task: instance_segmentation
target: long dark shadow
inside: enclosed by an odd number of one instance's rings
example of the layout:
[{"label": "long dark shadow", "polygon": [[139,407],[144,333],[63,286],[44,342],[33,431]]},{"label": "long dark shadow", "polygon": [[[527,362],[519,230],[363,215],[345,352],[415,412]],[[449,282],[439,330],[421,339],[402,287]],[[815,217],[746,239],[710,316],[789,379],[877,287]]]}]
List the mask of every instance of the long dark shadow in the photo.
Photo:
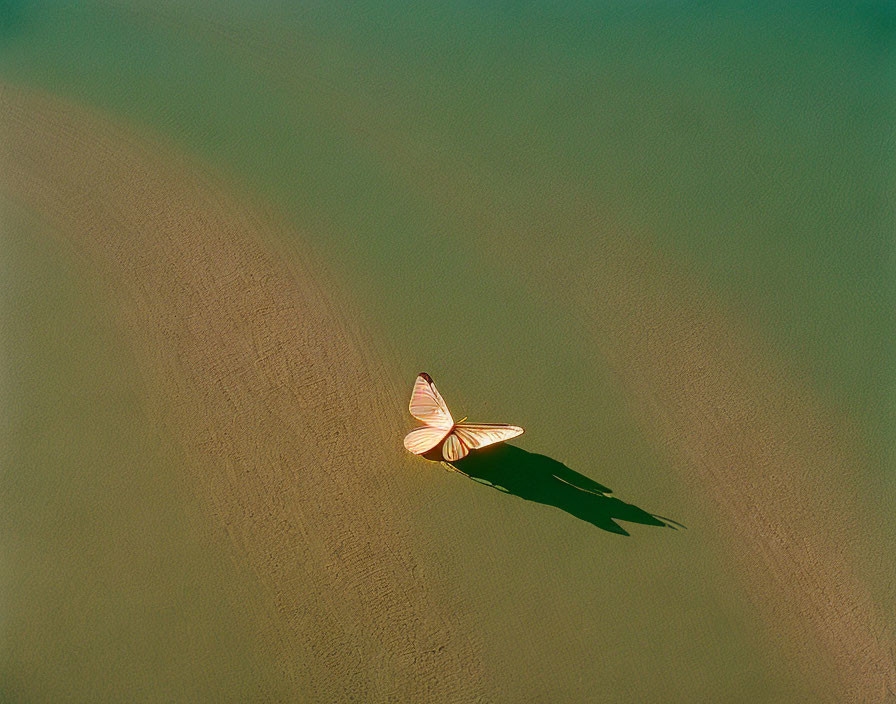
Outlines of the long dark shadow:
[{"label": "long dark shadow", "polygon": [[609,495],[610,489],[571,469],[562,463],[547,456],[528,452],[512,445],[502,444],[472,452],[465,458],[452,464],[474,481],[526,500],[556,507],[603,530],[621,535],[630,535],[616,520],[652,526],[676,528],[684,526],[676,522],[648,512],[636,506]]}]

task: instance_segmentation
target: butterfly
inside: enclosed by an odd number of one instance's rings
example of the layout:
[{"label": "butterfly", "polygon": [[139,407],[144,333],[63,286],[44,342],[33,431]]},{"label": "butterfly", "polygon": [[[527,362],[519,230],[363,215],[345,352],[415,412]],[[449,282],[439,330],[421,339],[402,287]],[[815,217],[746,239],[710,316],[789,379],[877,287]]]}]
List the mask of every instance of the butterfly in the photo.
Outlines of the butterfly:
[{"label": "butterfly", "polygon": [[456,423],[428,373],[421,372],[416,379],[409,406],[410,414],[426,425],[410,431],[404,439],[404,445],[409,452],[420,455],[427,453],[442,444],[442,457],[449,463],[463,458],[473,449],[477,449],[521,435],[525,431],[521,427],[503,424],[477,424],[461,422]]}]

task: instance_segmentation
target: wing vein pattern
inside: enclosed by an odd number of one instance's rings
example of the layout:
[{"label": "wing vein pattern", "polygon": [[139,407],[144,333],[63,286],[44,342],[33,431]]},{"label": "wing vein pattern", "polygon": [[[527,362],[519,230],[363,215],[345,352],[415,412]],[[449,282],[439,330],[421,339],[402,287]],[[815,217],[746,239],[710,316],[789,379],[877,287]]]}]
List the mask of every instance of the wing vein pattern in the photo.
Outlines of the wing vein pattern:
[{"label": "wing vein pattern", "polygon": [[418,375],[413,389],[409,407],[411,415],[426,425],[410,431],[404,439],[405,448],[415,454],[424,454],[435,448],[444,441],[442,452],[444,459],[450,462],[463,458],[473,449],[477,449],[518,436],[524,432],[520,426],[501,424],[455,423],[447,405],[427,373],[423,372]]}]

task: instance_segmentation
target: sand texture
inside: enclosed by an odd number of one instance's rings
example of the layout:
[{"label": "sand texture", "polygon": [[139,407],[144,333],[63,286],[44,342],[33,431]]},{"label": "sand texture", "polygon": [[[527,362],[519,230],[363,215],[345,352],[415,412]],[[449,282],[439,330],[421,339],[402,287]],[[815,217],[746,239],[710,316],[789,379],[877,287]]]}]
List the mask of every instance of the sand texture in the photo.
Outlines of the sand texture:
[{"label": "sand texture", "polygon": [[[202,529],[225,537],[230,560],[262,588],[245,604],[283,681],[257,693],[260,699],[299,698],[305,701],[498,701],[530,672],[514,672],[482,644],[505,640],[516,608],[476,620],[462,581],[463,546],[440,560],[431,544],[438,542],[411,519],[414,464],[400,446],[411,379],[396,370],[327,272],[278,215],[232,194],[240,190],[167,147],[62,99],[7,85],[0,90],[0,190],[51,224],[107,288],[149,390],[154,423],[184,451],[187,484],[203,509]],[[545,298],[561,301],[592,336],[584,344],[592,369],[612,369],[645,436],[679,473],[672,479],[709,508],[718,523],[671,536],[710,543],[718,526],[726,562],[762,624],[769,649],[782,655],[819,702],[884,702],[896,691],[891,617],[876,600],[858,561],[860,500],[847,488],[869,468],[856,437],[747,326],[723,310],[706,286],[631,238],[613,235],[600,242],[598,262],[577,256],[575,243],[537,266],[564,274],[543,279]],[[569,584],[595,599],[531,607],[587,623],[587,628],[509,644],[554,675],[571,693],[603,677],[598,654],[578,652],[606,640],[599,590],[552,567],[551,558],[580,546],[572,540],[553,549],[538,520],[567,520],[567,516],[531,512],[513,523],[529,506],[460,482],[449,508],[467,528],[482,510],[481,577],[495,594],[503,587],[488,580],[533,558],[556,579],[543,594],[565,596]],[[594,574],[605,580],[603,555],[647,576],[646,539],[627,553],[596,529],[587,534]],[[573,656],[597,660],[581,680],[562,667]],[[500,261],[525,273],[530,253],[517,248]],[[541,594],[527,583],[508,585],[536,604]],[[419,501],[440,508],[434,481]],[[464,536],[448,519],[431,529]],[[557,653],[543,643],[565,643],[575,654]],[[557,535],[575,538],[570,518]],[[446,211],[457,205],[454,195],[438,202]],[[516,534],[534,536],[528,553]],[[508,215],[507,230],[526,225]],[[621,692],[625,683],[611,682],[607,692]]]},{"label": "sand texture", "polygon": [[682,481],[715,505],[734,568],[741,574],[755,605],[789,659],[815,686],[818,701],[888,701],[896,691],[896,666],[891,615],[883,613],[855,569],[853,547],[859,543],[859,504],[847,488],[861,477],[867,461],[844,422],[829,413],[760,340],[755,333],[729,320],[695,280],[628,240],[625,247],[608,247],[606,258],[591,270],[612,284],[595,292],[584,275],[580,282],[584,310],[591,313],[596,342],[629,389],[631,406],[666,452],[678,457]]},{"label": "sand texture", "polygon": [[402,423],[403,403],[375,359],[363,353],[367,346],[346,322],[329,289],[316,282],[312,265],[294,260],[287,269],[264,247],[279,226],[274,219],[227,196],[227,190],[162,149],[68,104],[6,86],[2,90],[2,188],[71,237],[71,243],[95,268],[119,303],[125,328],[155,397],[158,420],[183,447],[189,460],[184,468],[203,503],[213,530],[225,529],[233,545],[233,558],[257,575],[270,603],[250,604],[267,636],[267,646],[296,695],[307,701],[475,701],[486,698],[475,646],[459,605],[433,599],[417,573],[415,556],[404,544],[401,508],[388,500],[400,440],[387,430]]}]

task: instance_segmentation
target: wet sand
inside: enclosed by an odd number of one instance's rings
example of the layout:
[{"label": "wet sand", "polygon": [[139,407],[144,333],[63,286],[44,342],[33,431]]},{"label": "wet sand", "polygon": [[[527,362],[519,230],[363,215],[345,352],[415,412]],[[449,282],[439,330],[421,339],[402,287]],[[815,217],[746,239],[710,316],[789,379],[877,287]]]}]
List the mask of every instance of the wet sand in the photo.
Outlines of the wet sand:
[{"label": "wet sand", "polygon": [[228,190],[166,151],[64,102],[5,86],[2,90],[3,192],[29,206],[67,236],[109,286],[154,399],[157,423],[185,449],[186,467],[213,530],[227,530],[235,559],[257,575],[270,603],[245,605],[263,622],[269,652],[298,696],[310,701],[477,701],[485,691],[474,639],[459,604],[432,599],[402,536],[407,530],[400,507],[390,500],[401,442],[388,429],[403,424],[403,404],[378,361],[363,351],[371,347],[357,335],[330,289],[315,280],[313,264],[293,260],[288,269],[271,253],[278,221],[228,196]]},{"label": "wet sand", "polygon": [[[409,537],[394,472],[408,463],[394,429],[406,427],[406,387],[353,322],[355,316],[313,262],[278,253],[283,222],[257,204],[240,202],[227,187],[176,154],[69,103],[6,86],[2,92],[3,190],[49,220],[92,263],[119,302],[121,318],[151,389],[157,422],[182,445],[190,462],[185,466],[212,530],[227,531],[233,558],[262,583],[268,601],[251,605],[264,629],[269,654],[293,689],[312,700],[386,700],[467,701],[499,699],[500,685],[484,675],[477,624],[468,621],[460,590],[434,593],[421,571],[421,536]],[[853,505],[818,479],[846,475],[863,461],[816,402],[742,330],[714,308],[708,295],[648,253],[618,250],[580,276],[578,292],[595,334],[596,356],[609,360],[629,391],[631,407],[656,443],[677,458],[681,484],[706,496],[717,511],[732,560],[772,637],[830,701],[881,701],[894,686],[888,627],[843,547],[853,543]]]}]

